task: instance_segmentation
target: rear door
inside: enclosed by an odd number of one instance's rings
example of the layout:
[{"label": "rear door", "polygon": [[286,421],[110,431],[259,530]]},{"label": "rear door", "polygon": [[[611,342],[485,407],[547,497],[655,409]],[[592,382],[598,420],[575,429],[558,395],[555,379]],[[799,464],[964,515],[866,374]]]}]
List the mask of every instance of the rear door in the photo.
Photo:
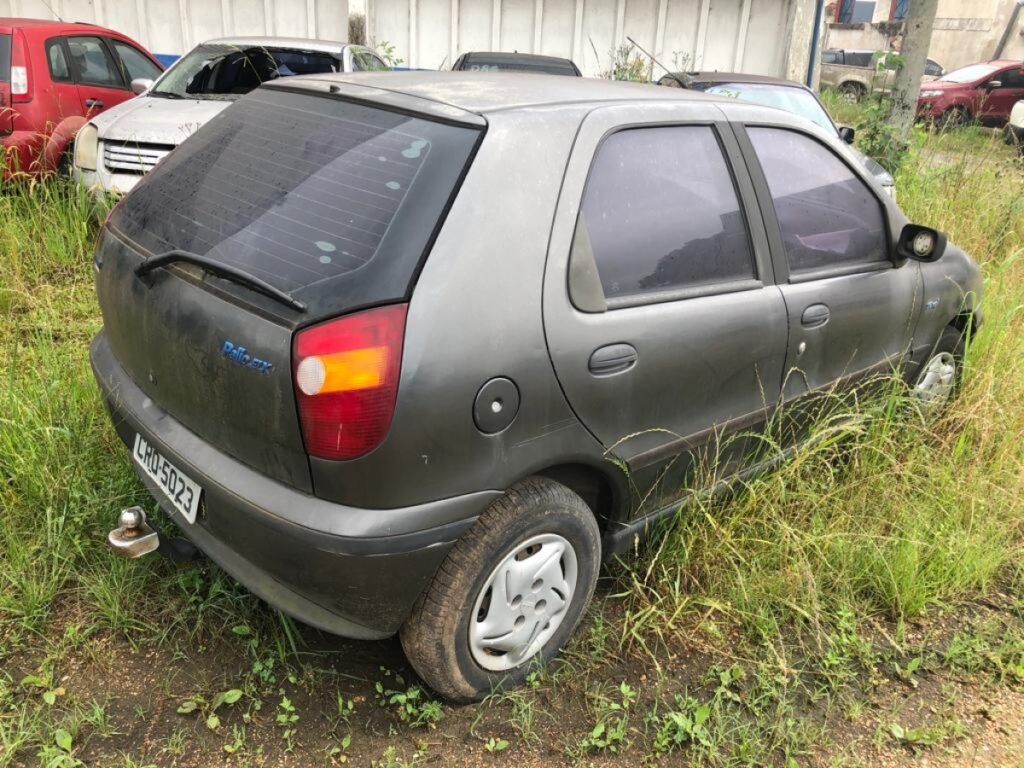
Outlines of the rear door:
[{"label": "rear door", "polygon": [[921,279],[917,261],[896,266],[890,253],[892,239],[882,198],[862,177],[862,173],[819,138],[788,127],[749,124],[739,137],[746,146],[756,185],[769,214],[767,225],[790,323],[783,399],[792,401],[809,392],[824,392],[896,370],[907,353],[920,309]]},{"label": "rear door", "polygon": [[[670,104],[599,108],[583,122],[567,171],[550,246],[544,292],[545,331],[556,374],[577,417],[607,449],[610,457],[625,464],[637,493],[633,513],[646,513],[681,496],[705,452],[713,454],[726,443],[721,436],[762,425],[778,397],[786,344],[786,309],[772,276],[765,239],[750,184],[741,166],[735,141],[714,105]],[[731,443],[720,469],[739,453]]]},{"label": "rear door", "polygon": [[70,61],[69,51],[64,37],[53,37],[44,41],[44,54],[50,81],[43,88],[51,103],[55,105],[53,116],[54,124],[67,117],[87,114],[81,102]]},{"label": "rear door", "polygon": [[132,96],[129,86],[105,39],[97,34],[66,37],[71,69],[75,76],[82,114],[92,116],[124,101]]}]

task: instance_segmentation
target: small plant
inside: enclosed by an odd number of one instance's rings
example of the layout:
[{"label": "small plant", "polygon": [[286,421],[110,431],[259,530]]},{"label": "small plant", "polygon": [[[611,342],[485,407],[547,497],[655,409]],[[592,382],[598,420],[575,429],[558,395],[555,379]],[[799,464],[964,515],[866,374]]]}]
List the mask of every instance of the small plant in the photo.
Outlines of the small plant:
[{"label": "small plant", "polygon": [[898,677],[913,688],[918,688],[918,681],[915,677],[915,674],[918,670],[923,662],[923,656],[918,656],[909,660],[906,665],[901,667],[898,662],[893,662],[894,669]]},{"label": "small plant", "polygon": [[384,41],[374,41],[372,46],[388,66],[392,68],[399,66],[404,63],[404,59],[400,58],[397,54],[396,46],[385,39]]},{"label": "small plant", "polygon": [[695,698],[676,695],[675,700],[675,707],[660,718],[654,740],[654,751],[660,754],[665,754],[689,745],[696,744],[708,748],[712,748],[712,740],[706,724],[711,714],[711,706],[706,703],[699,703]]},{"label": "small plant", "polygon": [[351,744],[352,739],[351,734],[346,734],[337,745],[331,747],[328,753],[329,759],[335,764],[342,764],[347,763],[348,757],[345,753]]},{"label": "small plant", "polygon": [[283,729],[283,737],[287,743],[286,752],[292,752],[294,749],[294,740],[296,733],[295,723],[299,722],[299,717],[291,700],[280,691],[282,698],[278,705],[278,711],[276,715],[276,721]]},{"label": "small plant", "polygon": [[188,714],[199,712],[204,718],[206,727],[211,730],[217,730],[221,724],[219,717],[216,713],[219,708],[225,705],[230,706],[236,703],[241,699],[243,692],[239,689],[231,689],[218,693],[209,703],[202,695],[194,694],[180,704],[176,711],[180,714]]},{"label": "small plant", "polygon": [[54,733],[52,744],[43,744],[37,754],[43,768],[77,768],[85,765],[80,760],[73,756],[73,737],[68,731],[59,727]]},{"label": "small plant", "polygon": [[651,78],[651,65],[641,54],[635,52],[635,47],[631,44],[625,44],[617,47],[610,52],[612,63],[610,69],[603,71],[600,76],[605,79],[638,82],[649,82]]},{"label": "small plant", "polygon": [[491,754],[503,751],[508,748],[509,742],[505,739],[490,737],[485,744],[485,749]]},{"label": "small plant", "polygon": [[588,735],[579,741],[577,745],[569,750],[572,757],[580,757],[590,752],[604,752],[619,753],[627,744],[629,710],[637,697],[636,691],[624,681],[617,687],[618,700],[603,696],[599,696],[596,707],[597,722]]},{"label": "small plant", "polygon": [[941,738],[942,734],[939,729],[927,727],[907,728],[893,722],[889,727],[889,734],[901,744],[910,748],[916,752],[922,747],[930,746],[938,742]]},{"label": "small plant", "polygon": [[231,727],[233,740],[229,743],[223,745],[223,751],[228,754],[234,754],[244,747],[246,738],[246,732],[244,726],[236,725]]},{"label": "small plant", "polygon": [[[393,679],[398,688],[393,689],[388,687],[381,680],[375,683],[378,702],[380,706],[393,708],[400,720],[413,728],[426,727],[433,729],[444,716],[443,708],[440,702],[428,698],[421,686],[411,686],[401,690],[405,680],[400,676],[394,674]],[[385,677],[391,677],[392,673],[382,667]]]}]

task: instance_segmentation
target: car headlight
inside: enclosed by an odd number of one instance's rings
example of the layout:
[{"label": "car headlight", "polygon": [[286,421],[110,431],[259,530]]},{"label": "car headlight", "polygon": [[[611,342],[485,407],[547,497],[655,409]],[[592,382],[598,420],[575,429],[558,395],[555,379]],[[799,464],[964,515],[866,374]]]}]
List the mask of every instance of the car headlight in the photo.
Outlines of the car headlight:
[{"label": "car headlight", "polygon": [[934,97],[941,96],[944,92],[940,90],[924,90],[919,93],[919,97],[924,98]]},{"label": "car headlight", "polygon": [[90,122],[79,131],[75,142],[74,161],[75,166],[83,170],[95,171],[97,165],[98,143],[98,129]]}]

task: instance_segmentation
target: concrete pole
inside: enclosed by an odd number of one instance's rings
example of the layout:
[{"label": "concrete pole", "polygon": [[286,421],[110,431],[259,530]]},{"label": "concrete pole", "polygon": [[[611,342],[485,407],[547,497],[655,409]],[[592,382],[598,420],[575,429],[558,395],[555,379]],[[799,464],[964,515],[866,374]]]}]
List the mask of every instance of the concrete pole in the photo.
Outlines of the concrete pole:
[{"label": "concrete pole", "polygon": [[906,21],[906,30],[901,50],[904,61],[903,67],[897,71],[892,92],[892,102],[890,107],[889,122],[897,131],[900,138],[905,140],[909,134],[914,122],[921,79],[924,73],[936,15],[938,0],[913,0],[909,5]]}]

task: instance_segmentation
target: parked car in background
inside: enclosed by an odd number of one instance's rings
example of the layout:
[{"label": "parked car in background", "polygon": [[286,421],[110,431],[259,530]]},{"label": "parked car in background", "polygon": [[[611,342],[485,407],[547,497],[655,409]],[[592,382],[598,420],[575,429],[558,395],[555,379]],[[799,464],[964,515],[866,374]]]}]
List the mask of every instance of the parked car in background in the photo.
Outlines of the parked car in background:
[{"label": "parked car in background", "polygon": [[131,86],[140,95],[135,99],[90,121],[77,140],[74,158],[74,175],[81,183],[98,190],[126,193],[167,154],[205,123],[239,98],[264,82],[295,75],[389,70],[379,55],[369,48],[337,42],[286,38],[239,37],[213,40],[201,44],[176,62],[156,81],[143,78],[132,81]]},{"label": "parked car in background", "polygon": [[[830,87],[838,89],[849,101],[860,101],[868,92],[890,90],[895,78],[895,71],[886,69],[876,70],[875,55],[884,56],[884,52],[865,50],[825,49],[822,53],[820,69],[820,87]],[[937,62],[929,57],[926,62],[922,83],[930,81],[944,74],[944,68]]]},{"label": "parked car in background", "polygon": [[63,164],[75,135],[88,119],[131,98],[130,81],[135,78],[156,78],[163,70],[152,55],[134,40],[116,31],[92,25],[20,18],[0,18],[0,138],[4,153],[3,175],[5,179],[19,173],[36,174],[53,171]]},{"label": "parked car in background", "polygon": [[797,82],[771,77],[738,73],[708,72],[676,72],[667,74],[658,80],[657,84],[670,87],[682,87],[726,97],[734,98],[784,110],[809,120],[843,141],[851,145],[850,149],[890,196],[895,197],[895,181],[892,175],[878,163],[852,146],[855,135],[853,129],[848,127],[838,128],[814,91]]},{"label": "parked car in background", "polygon": [[[143,483],[187,538],[263,599],[303,621],[341,635],[372,640],[399,633],[408,659],[427,683],[450,700],[475,700],[525,679],[534,661],[550,661],[573,634],[592,596],[601,561],[630,550],[652,527],[675,514],[702,478],[700,456],[721,456],[724,473],[765,471],[779,456],[746,453],[756,441],[731,439],[769,424],[780,408],[795,414],[813,393],[859,386],[902,370],[911,392],[930,413],[945,405],[959,379],[965,331],[976,327],[982,276],[973,261],[933,229],[912,225],[831,132],[786,112],[729,98],[595,79],[488,73],[414,72],[310,77],[266,83],[201,128],[112,211],[97,241],[95,279],[104,325],[91,347],[91,363],[107,408]],[[139,507],[122,511],[108,539],[115,551],[138,556],[163,546]],[[809,418],[786,433],[796,447],[813,432]]]},{"label": "parked car in background", "polygon": [[967,66],[949,73],[921,88],[917,104],[917,118],[950,127],[961,126],[973,121],[992,126],[1003,126],[1007,122],[1012,108],[1019,100],[1024,99],[1024,60],[997,60]]},{"label": "parked car in background", "polygon": [[453,65],[452,71],[509,71],[571,76],[580,77],[581,73],[575,63],[568,59],[544,55],[499,52],[468,52],[459,57]]},{"label": "parked car in background", "polygon": [[1016,103],[1012,109],[1009,119],[1005,128],[1005,138],[1007,143],[1017,147],[1020,153],[1024,156],[1024,99]]}]

